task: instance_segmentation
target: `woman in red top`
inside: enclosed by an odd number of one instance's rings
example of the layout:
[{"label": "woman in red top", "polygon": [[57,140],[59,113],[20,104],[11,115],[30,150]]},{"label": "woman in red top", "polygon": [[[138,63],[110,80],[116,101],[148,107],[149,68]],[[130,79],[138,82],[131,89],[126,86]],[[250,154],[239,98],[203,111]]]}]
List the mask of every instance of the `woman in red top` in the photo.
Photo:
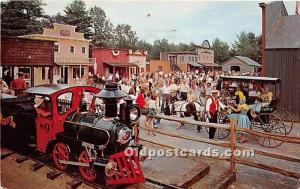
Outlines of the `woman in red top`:
[{"label": "woman in red top", "polygon": [[145,90],[143,89],[142,88],[136,100],[136,102],[139,106],[142,110],[143,109],[145,105],[144,94],[145,94]]}]

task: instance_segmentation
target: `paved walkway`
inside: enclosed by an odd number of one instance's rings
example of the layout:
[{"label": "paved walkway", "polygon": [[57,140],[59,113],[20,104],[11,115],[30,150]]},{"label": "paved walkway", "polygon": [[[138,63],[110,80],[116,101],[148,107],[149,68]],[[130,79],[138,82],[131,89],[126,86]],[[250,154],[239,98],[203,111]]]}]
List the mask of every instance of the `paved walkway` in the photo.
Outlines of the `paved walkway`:
[{"label": "paved walkway", "polygon": [[[290,178],[277,174],[262,170],[242,165],[238,165],[237,170],[238,170],[237,179],[236,183],[231,186],[232,188],[236,187],[241,188],[271,188],[269,189],[278,188],[295,188],[297,184],[297,180]],[[186,140],[167,136],[156,133],[156,136],[148,135],[146,131],[141,131],[141,137],[150,140],[163,143],[164,144],[173,145],[177,146],[181,148],[190,149],[206,149],[209,147],[212,149],[217,149],[220,153],[224,152],[224,148],[208,144],[191,141]],[[158,129],[182,135],[197,137],[207,139],[208,135],[204,127],[199,134],[196,131],[196,126],[192,125],[186,125],[179,130],[176,129],[178,123],[164,120],[161,120],[161,123]],[[252,142],[248,142],[242,145],[255,148],[260,149],[268,150],[272,152],[282,153],[295,156],[300,157],[300,145],[284,143],[280,146],[276,148],[266,148]],[[281,168],[300,173],[300,164],[266,157],[263,157],[259,155],[255,155],[255,157],[250,157],[250,159],[259,162],[266,163],[270,165],[277,166]],[[300,123],[295,124],[294,128],[290,134],[292,136],[300,136]],[[228,141],[229,137],[223,140]],[[143,123],[143,119],[142,117],[141,123]],[[228,162],[224,161],[224,165]]]}]

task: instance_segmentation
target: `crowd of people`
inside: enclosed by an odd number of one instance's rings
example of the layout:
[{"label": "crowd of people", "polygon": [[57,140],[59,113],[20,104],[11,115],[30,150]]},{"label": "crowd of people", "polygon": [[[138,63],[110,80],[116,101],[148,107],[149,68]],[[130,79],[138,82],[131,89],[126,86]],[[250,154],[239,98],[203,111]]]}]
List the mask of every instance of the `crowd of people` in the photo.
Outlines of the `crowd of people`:
[{"label": "crowd of people", "polygon": [[[223,104],[221,98],[221,89],[225,87],[220,78],[220,76],[234,76],[238,75],[259,76],[259,73],[242,73],[236,72],[208,71],[207,73],[198,71],[190,72],[175,72],[165,73],[161,72],[149,73],[142,73],[138,76],[134,75],[130,79],[122,78],[118,75],[114,77],[111,73],[108,77],[102,77],[98,75],[94,76],[96,78],[94,84],[99,84],[101,88],[105,82],[115,80],[118,84],[121,90],[132,97],[141,108],[142,114],[146,114],[145,125],[150,128],[155,128],[160,124],[160,120],[154,118],[154,115],[159,114],[171,115],[176,113],[174,109],[174,102],[179,101],[184,101],[188,104],[185,109],[187,112],[190,107],[194,112],[196,110],[192,102],[200,102],[202,106],[199,113],[195,119],[203,121],[208,121],[213,123],[217,123],[217,112],[224,110],[230,112],[229,118],[236,118],[238,121],[238,126],[245,128],[250,128],[250,121],[247,114],[251,109],[254,112],[259,112],[263,103],[270,103],[272,96],[268,90],[260,86],[244,86],[238,83],[230,83],[238,88],[235,94],[238,98],[238,102],[235,106],[231,104]],[[209,138],[214,140],[216,129],[210,127],[209,132]],[[255,102],[251,106],[246,103],[246,97],[255,98]],[[245,137],[241,136],[240,142],[245,142]],[[197,131],[200,132],[201,127],[197,127]],[[248,91],[246,95],[245,93],[246,87]],[[204,117],[205,113],[208,117]],[[265,94],[267,97],[263,98]],[[268,100],[262,100],[267,98]]]},{"label": "crowd of people", "polygon": [[[77,76],[75,80],[77,85],[88,85],[103,88],[104,84],[111,81],[117,82],[120,89],[134,99],[141,109],[142,114],[146,115],[145,125],[150,128],[155,128],[160,124],[160,120],[154,118],[156,114],[163,114],[167,115],[176,114],[174,103],[177,101],[185,101],[187,104],[184,111],[196,112],[194,102],[200,102],[201,106],[199,114],[195,115],[195,120],[208,121],[213,123],[217,123],[217,113],[224,109],[230,112],[229,118],[236,118],[238,121],[238,126],[249,129],[250,121],[246,114],[251,110],[254,112],[259,112],[264,103],[269,103],[272,99],[272,95],[268,89],[260,86],[251,86],[252,84],[245,86],[231,82],[230,85],[236,85],[237,89],[235,93],[239,101],[236,106],[229,104],[223,104],[221,89],[227,86],[222,81],[219,76],[242,75],[258,76],[260,73],[247,73],[214,71],[202,72],[197,70],[192,72],[175,72],[165,73],[161,71],[153,73],[142,73],[138,75],[131,74],[131,78],[122,78],[117,71],[115,75],[110,74],[105,77],[98,74],[94,75],[90,72],[85,76],[81,77]],[[13,80],[10,87],[1,78],[1,93],[18,96],[27,88],[23,73],[18,73],[18,78]],[[214,140],[216,129],[210,127],[209,132],[209,138]],[[255,99],[251,106],[246,103],[249,98]],[[199,126],[196,131],[200,132],[201,128]],[[249,91],[245,93],[245,88]]]}]

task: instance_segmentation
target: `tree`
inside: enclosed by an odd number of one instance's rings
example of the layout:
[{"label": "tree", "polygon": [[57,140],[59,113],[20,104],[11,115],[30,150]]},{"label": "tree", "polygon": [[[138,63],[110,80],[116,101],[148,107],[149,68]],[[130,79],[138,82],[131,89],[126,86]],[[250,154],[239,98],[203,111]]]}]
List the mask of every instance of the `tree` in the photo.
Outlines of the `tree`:
[{"label": "tree", "polygon": [[225,42],[221,41],[219,38],[215,38],[213,42],[212,43],[212,47],[214,50],[214,55],[215,59],[214,57],[216,63],[220,64],[224,62],[228,59],[230,58],[229,49],[229,45]]},{"label": "tree", "polygon": [[5,2],[1,2],[1,35],[13,36],[17,36],[29,34],[40,33],[42,32],[42,28],[41,21],[39,20],[43,15],[43,8],[44,4],[40,0],[30,1],[14,1],[10,0]]},{"label": "tree", "polygon": [[133,49],[134,51],[136,48],[136,44],[138,40],[138,37],[136,36],[136,32],[132,30],[131,26],[127,24],[118,24],[114,30],[114,39],[115,45],[113,45],[117,48]]},{"label": "tree", "polygon": [[168,41],[167,39],[162,39],[160,40],[155,40],[151,51],[151,57],[154,59],[159,59],[160,57],[160,52],[166,52],[171,51],[171,46]]},{"label": "tree", "polygon": [[51,21],[52,23],[56,23],[65,24],[66,22],[66,16],[61,15],[61,13],[57,13],[57,14],[51,17]]},{"label": "tree", "polygon": [[237,35],[237,39],[232,46],[232,50],[231,54],[233,55],[237,55],[244,56],[248,57],[258,62],[260,62],[260,46],[261,40],[259,36],[255,36],[255,34],[251,32],[247,33],[243,31],[239,34],[241,35]]},{"label": "tree", "polygon": [[64,23],[67,24],[71,25],[76,26],[76,31],[79,32],[84,33],[85,38],[89,38],[92,34],[91,33],[91,19],[86,9],[86,5],[84,1],[80,0],[74,0],[72,3],[66,6],[64,11],[66,15],[65,14],[65,18]]},{"label": "tree", "polygon": [[92,45],[107,47],[113,46],[114,42],[113,29],[113,25],[106,17],[106,15],[104,11],[99,7],[95,6],[91,8],[89,12],[91,19],[91,25],[93,29]]}]

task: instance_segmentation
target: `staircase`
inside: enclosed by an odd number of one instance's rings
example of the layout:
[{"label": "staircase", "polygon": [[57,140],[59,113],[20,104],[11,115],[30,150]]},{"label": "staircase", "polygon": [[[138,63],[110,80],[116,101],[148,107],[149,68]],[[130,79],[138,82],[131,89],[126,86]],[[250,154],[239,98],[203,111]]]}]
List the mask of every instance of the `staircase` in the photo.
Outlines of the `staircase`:
[{"label": "staircase", "polygon": [[182,72],[182,71],[178,65],[176,64],[171,64],[171,70],[174,72],[179,71],[177,72]]}]

